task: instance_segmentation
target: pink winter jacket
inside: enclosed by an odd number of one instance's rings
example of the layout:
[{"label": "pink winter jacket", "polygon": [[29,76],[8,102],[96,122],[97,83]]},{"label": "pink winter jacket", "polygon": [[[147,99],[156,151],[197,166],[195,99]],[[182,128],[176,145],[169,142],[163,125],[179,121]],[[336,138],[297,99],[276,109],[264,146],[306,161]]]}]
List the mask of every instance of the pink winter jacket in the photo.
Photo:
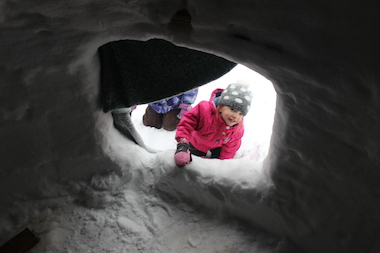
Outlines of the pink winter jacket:
[{"label": "pink winter jacket", "polygon": [[243,122],[235,126],[229,127],[220,116],[217,111],[213,100],[215,97],[216,93],[223,91],[223,89],[215,89],[212,93],[209,101],[202,101],[193,108],[184,114],[179,124],[178,124],[175,138],[178,140],[181,138],[185,138],[197,149],[205,153],[209,150],[222,147],[219,159],[230,159],[234,157],[236,152],[241,147],[241,139],[244,134]]}]

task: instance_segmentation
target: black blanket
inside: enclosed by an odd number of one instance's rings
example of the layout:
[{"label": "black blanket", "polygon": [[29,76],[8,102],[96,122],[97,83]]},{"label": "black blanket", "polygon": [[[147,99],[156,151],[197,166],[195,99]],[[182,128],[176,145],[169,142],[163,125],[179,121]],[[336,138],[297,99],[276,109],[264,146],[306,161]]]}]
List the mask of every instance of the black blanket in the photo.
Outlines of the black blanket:
[{"label": "black blanket", "polygon": [[236,64],[225,59],[211,54],[177,46],[167,41],[160,39],[152,39],[145,42],[141,41],[127,40],[111,42],[102,46],[98,50],[101,63],[101,100],[104,112],[111,110],[130,107],[136,105],[157,101],[169,97],[174,96],[200,86],[218,78],[230,71]]}]

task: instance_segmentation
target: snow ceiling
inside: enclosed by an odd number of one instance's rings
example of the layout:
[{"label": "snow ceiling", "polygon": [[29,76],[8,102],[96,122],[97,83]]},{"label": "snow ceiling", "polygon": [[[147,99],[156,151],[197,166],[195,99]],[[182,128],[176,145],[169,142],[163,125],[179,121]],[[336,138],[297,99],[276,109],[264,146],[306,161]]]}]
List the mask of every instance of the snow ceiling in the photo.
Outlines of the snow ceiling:
[{"label": "snow ceiling", "polygon": [[[114,186],[135,183],[133,171],[148,169],[156,176],[147,185],[152,185],[172,196],[222,211],[226,211],[250,224],[285,238],[305,252],[380,252],[380,246],[380,131],[379,72],[380,60],[380,4],[376,1],[273,1],[180,0],[70,1],[4,0],[0,5],[0,94],[1,214],[1,241],[5,242],[14,231],[19,212],[15,203],[32,203],[37,200],[60,197],[79,192],[84,183],[103,173],[116,172],[120,179]],[[103,112],[100,102],[100,67],[97,49],[108,42],[126,39],[146,41],[153,38],[164,39],[178,45],[214,54],[249,67],[271,80],[277,93],[277,102],[270,150],[259,175],[250,172],[254,165],[250,163],[212,161],[195,163],[187,170],[178,172],[171,160],[172,150],[156,155],[152,154],[149,166],[142,161],[147,157],[146,150],[132,143],[122,157],[116,155],[117,138],[109,134],[113,129],[111,116]],[[243,180],[226,169],[236,169],[237,164],[255,179]],[[190,16],[179,22],[175,13],[187,9]],[[220,176],[215,170],[218,166],[226,173]]]}]

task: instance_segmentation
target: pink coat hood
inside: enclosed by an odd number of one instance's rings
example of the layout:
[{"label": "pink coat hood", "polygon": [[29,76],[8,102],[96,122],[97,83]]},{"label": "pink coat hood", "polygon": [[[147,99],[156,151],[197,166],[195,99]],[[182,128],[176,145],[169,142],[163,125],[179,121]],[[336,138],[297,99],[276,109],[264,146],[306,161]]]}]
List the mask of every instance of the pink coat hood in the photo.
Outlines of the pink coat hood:
[{"label": "pink coat hood", "polygon": [[194,147],[203,152],[220,147],[222,147],[219,159],[232,159],[241,145],[241,139],[244,134],[243,122],[235,126],[229,127],[220,116],[213,101],[217,93],[223,91],[223,89],[215,89],[212,93],[209,101],[202,101],[192,109],[185,113],[177,127],[176,138],[177,140],[181,138],[186,138]]}]

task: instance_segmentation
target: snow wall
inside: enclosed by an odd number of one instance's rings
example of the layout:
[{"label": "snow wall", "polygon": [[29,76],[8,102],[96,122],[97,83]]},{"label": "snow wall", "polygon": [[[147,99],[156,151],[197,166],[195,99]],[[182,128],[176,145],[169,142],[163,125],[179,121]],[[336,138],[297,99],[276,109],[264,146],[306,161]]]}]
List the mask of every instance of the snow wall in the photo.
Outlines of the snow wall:
[{"label": "snow wall", "polygon": [[[272,81],[277,92],[277,106],[270,151],[262,172],[263,186],[258,182],[242,182],[237,192],[227,188],[240,185],[229,181],[232,176],[221,174],[223,184],[206,182],[202,176],[210,175],[207,166],[178,173],[163,173],[173,170],[173,165],[168,163],[157,177],[157,188],[174,196],[183,195],[180,188],[185,184],[213,187],[214,201],[202,204],[221,210],[226,210],[254,225],[288,238],[298,246],[308,252],[380,252],[380,190],[379,183],[380,148],[379,87],[380,73],[377,69],[380,56],[378,3],[374,1],[294,1],[290,2],[266,1],[202,1],[198,0],[178,1],[114,1],[68,2],[14,1],[4,0],[1,5],[0,88],[0,146],[2,159],[0,175],[2,226],[2,237],[12,229],[8,218],[17,215],[11,203],[54,197],[59,193],[63,196],[78,192],[77,180],[89,180],[94,175],[115,170],[126,182],[133,176],[127,169],[136,165],[142,149],[135,148],[125,155],[122,166],[112,154],[104,120],[110,120],[109,115],[103,115],[99,99],[99,61],[96,49],[109,42],[125,39],[147,40],[151,38],[162,38],[179,45],[215,54],[244,65],[260,73]],[[192,15],[190,24],[178,24],[172,21],[173,14],[185,8]],[[201,187],[193,196],[181,196],[202,203]],[[171,154],[163,153],[157,156],[158,160]],[[245,164],[248,170],[255,165]],[[198,171],[204,171],[199,180]]]}]

